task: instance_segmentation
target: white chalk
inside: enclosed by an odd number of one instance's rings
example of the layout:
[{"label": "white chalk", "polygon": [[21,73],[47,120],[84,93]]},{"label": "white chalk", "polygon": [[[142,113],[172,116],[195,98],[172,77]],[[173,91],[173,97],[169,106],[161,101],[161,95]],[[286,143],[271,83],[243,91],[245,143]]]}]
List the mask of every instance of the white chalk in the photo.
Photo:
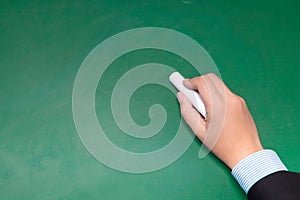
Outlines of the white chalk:
[{"label": "white chalk", "polygon": [[177,72],[173,72],[169,77],[170,82],[181,92],[185,94],[185,96],[189,99],[192,104],[205,119],[206,117],[206,110],[203,101],[200,96],[196,91],[186,88],[183,84],[184,77],[179,73]]}]

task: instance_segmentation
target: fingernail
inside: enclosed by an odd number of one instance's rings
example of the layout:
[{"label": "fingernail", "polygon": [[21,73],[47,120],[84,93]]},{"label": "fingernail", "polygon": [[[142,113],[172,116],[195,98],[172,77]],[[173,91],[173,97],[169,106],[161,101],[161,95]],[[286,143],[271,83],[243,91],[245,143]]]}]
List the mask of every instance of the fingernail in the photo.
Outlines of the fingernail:
[{"label": "fingernail", "polygon": [[177,98],[180,104],[182,104],[182,96],[180,92],[177,93]]},{"label": "fingernail", "polygon": [[189,79],[185,79],[184,78],[183,83],[186,87],[190,88],[190,86]]}]

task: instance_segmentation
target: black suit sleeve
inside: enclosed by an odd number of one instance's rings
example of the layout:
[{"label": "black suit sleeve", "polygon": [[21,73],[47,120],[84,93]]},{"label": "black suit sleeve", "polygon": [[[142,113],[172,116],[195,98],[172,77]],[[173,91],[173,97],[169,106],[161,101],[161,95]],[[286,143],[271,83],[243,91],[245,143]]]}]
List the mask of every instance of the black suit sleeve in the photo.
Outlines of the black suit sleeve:
[{"label": "black suit sleeve", "polygon": [[285,171],[281,171],[274,173],[267,176],[260,180],[251,187],[249,191],[247,196],[249,200],[300,200],[300,173],[291,172]]}]

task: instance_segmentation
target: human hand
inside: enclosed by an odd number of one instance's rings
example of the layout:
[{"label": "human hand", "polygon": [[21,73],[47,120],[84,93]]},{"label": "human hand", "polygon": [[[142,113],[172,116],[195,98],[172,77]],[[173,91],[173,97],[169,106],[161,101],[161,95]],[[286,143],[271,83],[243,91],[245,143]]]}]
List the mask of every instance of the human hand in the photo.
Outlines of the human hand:
[{"label": "human hand", "polygon": [[198,138],[221,160],[231,169],[240,161],[244,158],[258,151],[263,150],[258,134],[255,123],[249,111],[245,102],[242,98],[231,92],[219,77],[214,74],[209,74],[184,80],[184,85],[188,88],[198,91],[204,102],[207,113],[206,119],[202,118],[196,109],[192,105],[184,94],[180,92],[177,93],[177,97],[180,104],[181,113],[184,119]]}]

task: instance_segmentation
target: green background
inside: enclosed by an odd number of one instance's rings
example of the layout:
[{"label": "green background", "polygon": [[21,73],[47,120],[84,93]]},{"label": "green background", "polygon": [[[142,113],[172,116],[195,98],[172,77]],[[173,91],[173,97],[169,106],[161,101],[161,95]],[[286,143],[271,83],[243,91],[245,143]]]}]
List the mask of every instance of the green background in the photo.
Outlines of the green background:
[{"label": "green background", "polygon": [[[197,156],[201,143],[195,140],[188,150],[173,164],[161,170],[144,174],[129,174],[113,170],[100,163],[89,154],[81,142],[76,131],[72,115],[72,90],[76,74],[83,60],[94,47],[110,36],[132,28],[153,26],[173,29],[181,32],[198,41],[211,55],[218,67],[226,84],[234,91],[245,98],[257,124],[264,147],[276,150],[289,169],[293,171],[299,171],[300,161],[299,157],[300,145],[299,100],[300,96],[299,85],[300,48],[299,1],[232,1],[228,3],[221,1],[195,1],[165,0],[137,1],[112,0],[102,1],[0,1],[0,195],[0,199],[203,199],[247,199],[224,165],[212,155],[200,161]],[[135,65],[151,61],[170,65],[190,77],[197,75],[185,60],[172,54],[155,50],[141,50],[123,56],[111,65],[103,77],[103,87],[98,86],[96,97],[96,108],[99,120],[109,133],[111,140],[122,148],[137,152],[154,150],[168,143],[172,137],[180,119],[178,104],[173,93],[157,85],[146,85],[139,89],[132,97],[130,104],[132,117],[140,126],[149,123],[147,113],[149,106],[156,102],[162,104],[169,115],[166,125],[158,135],[148,140],[136,140],[122,133],[114,123],[109,105],[111,91],[118,77]]]}]

